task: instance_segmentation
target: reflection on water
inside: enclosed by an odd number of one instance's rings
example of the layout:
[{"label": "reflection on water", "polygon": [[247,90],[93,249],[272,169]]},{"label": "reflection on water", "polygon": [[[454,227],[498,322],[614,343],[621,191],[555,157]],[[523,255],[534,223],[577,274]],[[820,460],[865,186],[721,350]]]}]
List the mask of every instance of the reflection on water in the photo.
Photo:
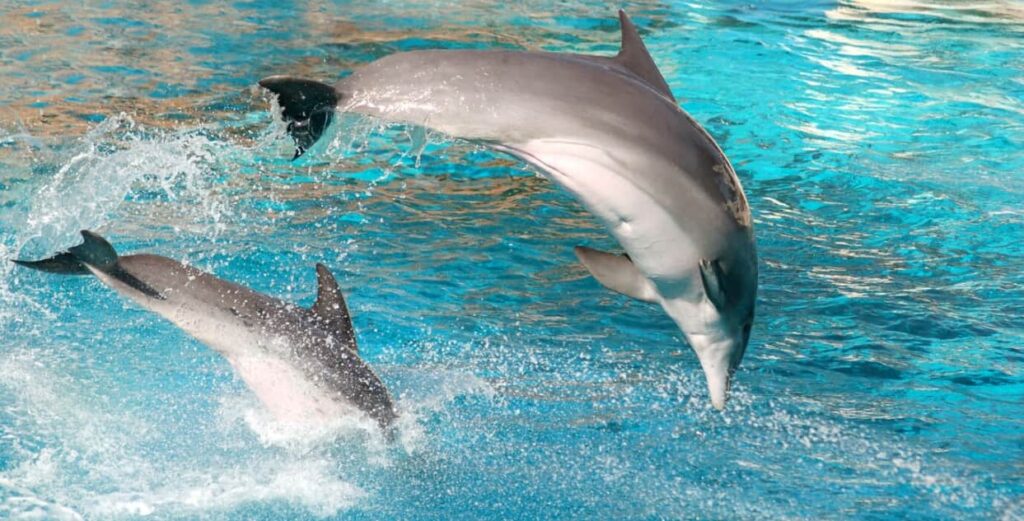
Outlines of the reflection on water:
[{"label": "reflection on water", "polygon": [[[952,24],[987,24],[1008,25],[1011,31],[1021,32],[1019,25],[1024,19],[1024,6],[1011,0],[981,1],[968,1],[951,3],[914,0],[844,0],[839,7],[826,13],[829,18],[846,20],[891,19],[897,22],[902,19],[910,16],[918,18],[913,21],[939,21]],[[913,22],[904,24],[910,28],[915,25]]]},{"label": "reflection on water", "polygon": [[40,256],[73,243],[80,227],[99,228],[126,252],[151,251],[185,260],[284,299],[311,302],[315,261],[330,264],[348,293],[363,351],[407,411],[398,447],[378,447],[350,428],[297,438],[260,418],[255,402],[218,356],[86,278],[48,277],[0,266],[0,517],[279,517],[458,518],[501,517],[830,518],[835,517],[1022,518],[1024,375],[1024,281],[1021,201],[1024,197],[1024,19],[1014,2],[944,3],[862,1],[686,4],[645,2],[627,5],[680,102],[717,138],[742,177],[756,220],[762,276],[757,326],[727,414],[709,411],[695,359],[663,314],[603,290],[576,264],[571,248],[578,244],[615,249],[606,232],[568,196],[508,157],[408,129],[345,119],[318,149],[292,164],[289,143],[255,80],[277,72],[333,80],[360,63],[401,50],[437,47],[501,47],[612,53],[619,31],[610,9],[600,3],[497,2],[340,5],[325,2],[156,4],[141,8],[19,3],[0,9],[0,257]]}]

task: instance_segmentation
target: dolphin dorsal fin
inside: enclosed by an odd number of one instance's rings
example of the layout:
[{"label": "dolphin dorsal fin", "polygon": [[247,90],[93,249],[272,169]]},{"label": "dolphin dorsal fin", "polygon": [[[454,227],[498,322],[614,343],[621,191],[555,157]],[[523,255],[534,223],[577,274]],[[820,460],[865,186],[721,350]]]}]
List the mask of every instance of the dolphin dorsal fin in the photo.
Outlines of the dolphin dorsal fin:
[{"label": "dolphin dorsal fin", "polygon": [[642,79],[653,88],[673,101],[676,101],[667,83],[651,57],[635,26],[624,10],[620,10],[619,14],[621,29],[621,40],[620,51],[614,59],[618,64]]},{"label": "dolphin dorsal fin", "polygon": [[628,256],[612,254],[581,246],[576,246],[575,252],[580,261],[601,284],[611,290],[641,301],[650,302],[657,302],[657,292],[648,278],[636,268]]},{"label": "dolphin dorsal fin", "polygon": [[354,351],[358,351],[351,319],[344,298],[332,273],[323,265],[318,263],[316,266],[318,286],[317,298],[311,310],[332,332],[342,339],[344,344]]}]

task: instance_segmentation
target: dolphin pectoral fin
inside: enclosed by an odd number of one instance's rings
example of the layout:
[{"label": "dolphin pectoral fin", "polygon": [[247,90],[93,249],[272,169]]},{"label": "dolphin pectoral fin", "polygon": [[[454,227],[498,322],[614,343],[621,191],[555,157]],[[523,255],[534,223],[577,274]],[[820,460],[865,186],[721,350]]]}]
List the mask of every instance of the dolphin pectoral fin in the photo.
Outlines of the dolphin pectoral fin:
[{"label": "dolphin pectoral fin", "polygon": [[620,10],[619,14],[621,29],[621,43],[620,50],[614,61],[642,79],[657,91],[672,100],[676,101],[667,83],[654,62],[640,36],[636,27],[624,10]]},{"label": "dolphin pectoral fin", "polygon": [[35,261],[28,261],[15,259],[11,260],[16,264],[25,267],[49,273],[73,275],[86,275],[90,274],[88,268],[77,259],[74,255],[69,252],[63,252],[46,259]]},{"label": "dolphin pectoral fin", "polygon": [[287,130],[295,142],[296,148],[293,160],[300,156],[320,138],[332,121],[339,98],[337,91],[330,85],[312,80],[283,76],[270,76],[259,81],[259,85],[275,94],[281,109],[281,116],[287,124]]},{"label": "dolphin pectoral fin", "polygon": [[699,264],[702,283],[706,296],[716,308],[723,309],[726,303],[726,298],[723,281],[721,264],[716,260],[701,259]]},{"label": "dolphin pectoral fin", "polygon": [[340,337],[343,343],[353,351],[358,352],[354,331],[346,303],[335,278],[325,266],[321,264],[316,265],[318,284],[318,292],[316,301],[310,310],[325,323],[331,331]]},{"label": "dolphin pectoral fin", "polygon": [[581,246],[577,246],[574,250],[580,261],[599,282],[608,289],[645,302],[657,302],[657,293],[649,279],[639,271],[628,257],[624,255],[616,255]]}]

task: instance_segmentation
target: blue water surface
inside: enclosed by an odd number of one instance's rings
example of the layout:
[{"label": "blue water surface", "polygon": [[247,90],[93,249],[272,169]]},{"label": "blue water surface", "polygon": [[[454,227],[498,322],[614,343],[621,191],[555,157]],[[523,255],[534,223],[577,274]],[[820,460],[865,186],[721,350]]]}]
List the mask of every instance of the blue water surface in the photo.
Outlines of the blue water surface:
[{"label": "blue water surface", "polygon": [[284,299],[310,304],[315,290],[314,263],[330,265],[345,287],[364,357],[393,392],[403,416],[397,442],[389,445],[353,418],[321,430],[292,428],[272,421],[219,355],[88,277],[61,277],[0,266],[0,518],[30,519],[554,519],[1023,519],[1024,503],[1024,7],[1009,1],[939,3],[919,1],[630,2],[626,5],[680,103],[717,139],[741,177],[753,210],[761,265],[758,319],[726,412],[711,409],[696,358],[662,310],[603,290],[576,262],[571,247],[617,248],[603,227],[564,191],[507,156],[439,135],[345,116],[308,155],[292,163],[291,145],[256,80],[280,72],[334,81],[361,64],[397,51],[428,48],[503,48],[610,54],[619,46],[615,9],[601,2],[480,2],[213,2],[119,3],[6,2],[0,14],[0,258],[38,258],[77,243],[79,228],[97,229],[125,253],[144,251],[170,256]]}]

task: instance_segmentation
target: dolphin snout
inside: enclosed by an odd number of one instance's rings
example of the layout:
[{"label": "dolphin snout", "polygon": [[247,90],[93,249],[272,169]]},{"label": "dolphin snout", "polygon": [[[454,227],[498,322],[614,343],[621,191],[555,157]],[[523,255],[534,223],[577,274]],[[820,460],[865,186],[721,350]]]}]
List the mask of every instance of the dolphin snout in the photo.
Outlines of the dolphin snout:
[{"label": "dolphin snout", "polygon": [[707,386],[712,404],[717,410],[723,410],[727,401],[733,375],[738,364],[737,350],[743,347],[737,342],[730,340],[707,344],[703,349],[694,346],[706,378]]},{"label": "dolphin snout", "polygon": [[731,372],[726,366],[717,366],[713,367],[704,367],[708,389],[712,404],[715,408],[720,411],[724,409],[728,397],[728,393],[731,383]]}]

